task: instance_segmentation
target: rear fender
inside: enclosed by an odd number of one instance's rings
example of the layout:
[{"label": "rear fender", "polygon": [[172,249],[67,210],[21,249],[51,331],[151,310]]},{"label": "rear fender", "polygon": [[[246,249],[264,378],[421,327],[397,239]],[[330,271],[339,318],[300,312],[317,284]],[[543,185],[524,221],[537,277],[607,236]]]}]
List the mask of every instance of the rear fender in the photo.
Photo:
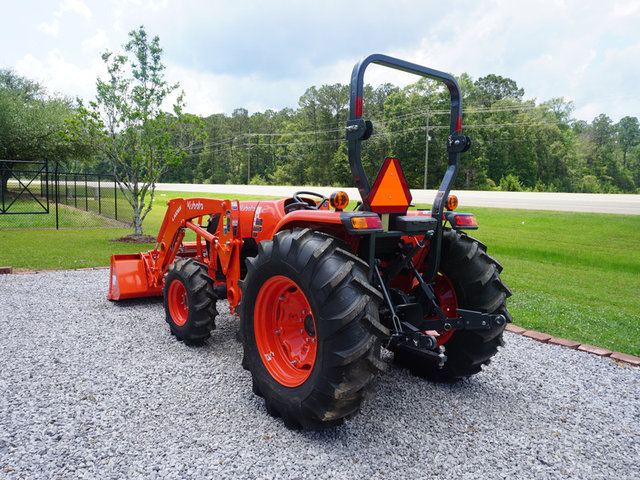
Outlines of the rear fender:
[{"label": "rear fender", "polygon": [[348,235],[342,223],[339,212],[324,210],[297,210],[288,214],[279,221],[274,230],[274,234],[280,231],[287,230],[291,230],[295,228],[309,228],[313,230],[328,233],[339,238],[345,239]]},{"label": "rear fender", "polygon": [[328,210],[298,210],[288,214],[279,222],[274,231],[274,234],[280,231],[287,230],[292,230],[296,228],[308,228],[330,235],[347,243],[352,254],[357,255],[361,238],[361,235],[350,233],[345,226],[340,212]]}]

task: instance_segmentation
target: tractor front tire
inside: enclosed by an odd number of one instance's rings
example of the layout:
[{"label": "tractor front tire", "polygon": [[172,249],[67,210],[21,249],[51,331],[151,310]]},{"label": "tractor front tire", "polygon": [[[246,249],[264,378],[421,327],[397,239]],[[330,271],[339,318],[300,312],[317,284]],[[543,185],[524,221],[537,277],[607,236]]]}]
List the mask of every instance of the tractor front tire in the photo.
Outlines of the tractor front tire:
[{"label": "tractor front tire", "polygon": [[210,335],[211,329],[215,328],[216,304],[217,298],[213,289],[213,281],[208,274],[205,266],[196,262],[193,258],[179,258],[169,266],[168,272],[165,276],[165,281],[163,291],[166,320],[169,325],[171,334],[175,335],[177,339],[189,344],[202,344]]},{"label": "tractor front tire", "polygon": [[[500,278],[502,266],[486,253],[486,248],[482,243],[463,233],[445,228],[442,239],[442,252],[440,271],[449,281],[454,290],[458,308],[501,314],[510,322],[511,316],[506,308],[506,300],[512,293]],[[399,365],[407,368],[416,376],[439,382],[454,382],[471,376],[481,371],[483,365],[487,365],[503,343],[502,336],[504,329],[504,325],[487,330],[455,330],[445,344],[447,360],[443,368],[439,369],[435,364],[409,351],[399,348],[394,351],[394,361]]]},{"label": "tractor front tire", "polygon": [[380,339],[390,334],[378,319],[378,306],[382,299],[381,294],[367,283],[367,265],[343,248],[340,241],[328,235],[307,229],[276,233],[272,241],[263,241],[258,246],[258,255],[247,260],[248,272],[242,285],[241,318],[241,333],[244,350],[243,367],[251,372],[254,392],[264,398],[267,412],[275,417],[281,417],[288,428],[314,430],[338,425],[357,412],[374,376],[384,365],[380,359]]}]

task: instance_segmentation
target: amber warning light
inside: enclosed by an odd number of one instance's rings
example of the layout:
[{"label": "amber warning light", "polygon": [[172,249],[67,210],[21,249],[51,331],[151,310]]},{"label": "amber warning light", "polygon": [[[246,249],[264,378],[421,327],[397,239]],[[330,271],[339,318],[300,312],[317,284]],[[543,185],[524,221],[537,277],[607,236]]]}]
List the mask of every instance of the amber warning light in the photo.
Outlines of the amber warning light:
[{"label": "amber warning light", "polygon": [[343,191],[335,191],[330,196],[330,203],[332,207],[339,211],[343,210],[348,207],[349,202],[349,198],[347,193]]}]

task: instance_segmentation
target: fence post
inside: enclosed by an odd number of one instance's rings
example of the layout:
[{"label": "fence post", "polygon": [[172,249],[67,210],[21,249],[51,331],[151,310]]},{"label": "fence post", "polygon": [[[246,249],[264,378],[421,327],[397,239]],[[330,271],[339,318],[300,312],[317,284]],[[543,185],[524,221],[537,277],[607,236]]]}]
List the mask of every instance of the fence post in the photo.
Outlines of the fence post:
[{"label": "fence post", "polygon": [[85,178],[85,211],[89,212],[88,211],[88,188],[87,175],[86,173],[84,174]]},{"label": "fence post", "polygon": [[56,223],[56,230],[60,229],[59,228],[58,201],[59,203],[59,181],[58,168],[58,164],[56,163],[54,179],[55,195],[55,201]]},{"label": "fence post", "polygon": [[118,219],[117,212],[117,195],[116,180],[114,175],[114,207],[115,217],[116,221]]},{"label": "fence post", "polygon": [[[50,200],[49,193],[49,189],[50,173],[48,169],[48,159],[46,159],[45,170],[45,186],[46,196],[47,214],[49,214],[50,208],[49,202]],[[42,184],[41,182],[41,186],[42,188]]]},{"label": "fence post", "polygon": [[[5,168],[5,164],[4,162],[0,162],[0,195],[2,203],[1,212],[5,212],[5,193],[4,188]],[[7,184],[8,186],[8,182],[7,180]]]},{"label": "fence post", "polygon": [[101,214],[101,181],[99,173],[97,176],[98,186],[98,200],[99,214]]}]

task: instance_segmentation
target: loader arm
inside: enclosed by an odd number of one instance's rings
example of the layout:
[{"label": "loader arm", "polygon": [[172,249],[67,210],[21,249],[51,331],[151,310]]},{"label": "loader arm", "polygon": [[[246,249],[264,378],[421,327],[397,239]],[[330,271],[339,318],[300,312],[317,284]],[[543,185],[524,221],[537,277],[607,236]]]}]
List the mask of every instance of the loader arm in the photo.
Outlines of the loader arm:
[{"label": "loader arm", "polygon": [[[148,252],[141,252],[135,255],[112,255],[111,260],[111,280],[108,298],[114,300],[161,295],[165,275],[170,264],[174,262],[177,256],[181,256],[186,227],[196,233],[195,252],[194,256],[196,260],[208,266],[209,274],[214,278],[216,270],[220,269],[226,278],[228,299],[233,308],[238,304],[240,295],[238,284],[240,277],[240,249],[243,244],[240,229],[238,201],[203,198],[191,198],[189,199],[173,199],[168,202],[168,207],[156,240],[156,247]],[[211,233],[202,227],[203,216],[220,215],[215,233]],[[204,251],[203,240],[209,242],[209,252]]]}]

